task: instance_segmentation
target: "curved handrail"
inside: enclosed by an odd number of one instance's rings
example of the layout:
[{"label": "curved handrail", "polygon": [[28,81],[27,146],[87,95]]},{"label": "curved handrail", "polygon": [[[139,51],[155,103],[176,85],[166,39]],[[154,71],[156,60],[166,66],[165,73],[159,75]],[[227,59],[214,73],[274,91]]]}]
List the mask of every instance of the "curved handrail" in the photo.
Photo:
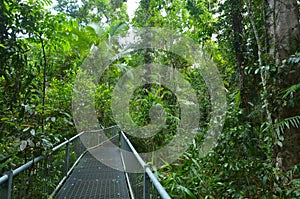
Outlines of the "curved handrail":
[{"label": "curved handrail", "polygon": [[[66,145],[85,133],[93,132],[97,132],[110,129],[116,127],[116,125],[102,129],[96,130],[85,131],[81,132],[67,140],[66,140],[60,144],[56,146],[52,149],[52,152],[56,151],[62,147]],[[25,170],[31,166],[35,163],[36,163],[42,160],[47,154],[43,155],[41,155],[26,163],[12,171],[12,173],[13,177],[20,173],[21,172]],[[6,182],[9,178],[9,174],[5,173],[1,178],[0,176],[0,185]]]}]

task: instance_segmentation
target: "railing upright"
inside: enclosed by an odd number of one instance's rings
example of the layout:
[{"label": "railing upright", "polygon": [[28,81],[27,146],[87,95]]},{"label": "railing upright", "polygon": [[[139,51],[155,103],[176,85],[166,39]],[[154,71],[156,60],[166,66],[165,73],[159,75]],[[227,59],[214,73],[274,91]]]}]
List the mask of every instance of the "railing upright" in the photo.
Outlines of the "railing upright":
[{"label": "railing upright", "polygon": [[144,168],[143,184],[143,199],[150,199],[150,188],[151,190],[150,183],[150,179],[147,173],[146,172],[146,168],[150,168],[149,164],[148,166],[147,164]]},{"label": "railing upright", "polygon": [[6,183],[7,184],[3,191],[0,193],[3,194],[3,198],[7,199],[11,199],[12,186],[13,180],[13,172],[11,171],[9,171],[5,173],[8,177],[8,179]]},{"label": "railing upright", "polygon": [[65,176],[69,175],[68,174],[69,168],[69,158],[70,144],[69,139],[67,143],[66,142],[66,147],[65,162]]}]

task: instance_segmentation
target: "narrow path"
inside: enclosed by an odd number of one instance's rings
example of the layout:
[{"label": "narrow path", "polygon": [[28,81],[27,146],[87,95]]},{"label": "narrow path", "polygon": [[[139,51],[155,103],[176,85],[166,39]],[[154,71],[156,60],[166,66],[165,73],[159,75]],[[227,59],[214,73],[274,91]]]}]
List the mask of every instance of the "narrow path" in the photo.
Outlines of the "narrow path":
[{"label": "narrow path", "polygon": [[[92,155],[88,151],[81,160],[76,168],[69,177],[60,190],[55,198],[58,199],[123,199],[130,199],[126,181],[124,172],[113,169],[109,167],[102,163],[98,160]],[[115,162],[121,166],[122,162],[121,160],[119,151],[115,150],[111,150],[108,154],[104,154],[109,156],[111,161]],[[93,149],[92,154],[96,153],[101,149]]]}]

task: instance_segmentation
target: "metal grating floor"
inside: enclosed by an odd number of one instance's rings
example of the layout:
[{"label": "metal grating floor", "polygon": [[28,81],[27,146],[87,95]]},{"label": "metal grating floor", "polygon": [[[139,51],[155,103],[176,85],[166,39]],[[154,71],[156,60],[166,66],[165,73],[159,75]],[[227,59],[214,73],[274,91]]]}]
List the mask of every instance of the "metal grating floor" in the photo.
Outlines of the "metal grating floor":
[{"label": "metal grating floor", "polygon": [[[130,199],[129,195],[126,181],[124,172],[111,168],[105,165],[98,160],[92,155],[88,151],[84,156],[79,163],[75,169],[61,188],[55,198],[58,199],[116,199]],[[121,162],[120,154],[116,150],[112,157],[117,161]]]}]

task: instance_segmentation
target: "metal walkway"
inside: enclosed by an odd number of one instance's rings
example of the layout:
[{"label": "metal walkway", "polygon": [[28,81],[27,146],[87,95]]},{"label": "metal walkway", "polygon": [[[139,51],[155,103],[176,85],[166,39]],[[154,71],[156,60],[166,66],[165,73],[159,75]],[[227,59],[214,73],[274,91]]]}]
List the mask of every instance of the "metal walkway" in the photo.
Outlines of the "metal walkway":
[{"label": "metal walkway", "polygon": [[[111,168],[105,165],[98,160],[88,152],[84,156],[76,168],[62,187],[55,198],[60,199],[69,199],[73,198],[84,199],[97,199],[101,198],[106,199],[129,199],[129,195],[126,181],[125,177],[125,173]],[[111,156],[118,161],[121,162],[120,154],[116,152],[115,156]]]},{"label": "metal walkway", "polygon": [[45,198],[66,199],[159,199],[171,199],[150,168],[139,155],[130,142],[123,131],[116,126],[112,126],[104,129],[82,132],[65,141],[46,153],[35,158],[12,171],[6,172],[0,179],[0,199],[41,199]]}]

